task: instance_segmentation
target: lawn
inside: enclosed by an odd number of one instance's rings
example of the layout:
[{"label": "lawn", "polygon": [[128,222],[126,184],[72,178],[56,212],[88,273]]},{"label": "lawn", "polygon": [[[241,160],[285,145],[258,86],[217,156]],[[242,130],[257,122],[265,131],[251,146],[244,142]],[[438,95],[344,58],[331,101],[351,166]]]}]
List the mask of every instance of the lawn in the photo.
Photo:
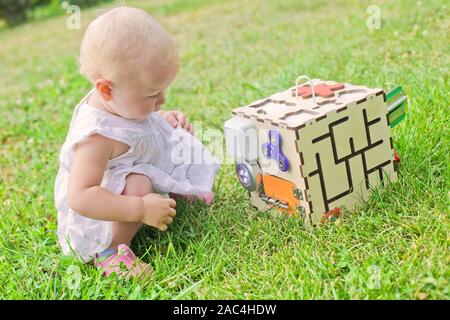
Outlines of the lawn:
[{"label": "lawn", "polygon": [[375,191],[369,201],[360,210],[337,222],[306,230],[299,219],[286,217],[269,211],[259,212],[251,206],[247,194],[235,177],[233,165],[223,165],[215,182],[216,201],[211,207],[179,203],[177,218],[166,233],[145,227],[136,237],[133,246],[138,255],[151,264],[155,272],[154,280],[147,285],[104,278],[99,271],[70,257],[62,257],[58,245],[56,212],[53,202],[54,180],[58,167],[58,153],[67,132],[73,108],[91,86],[78,73],[76,60],[84,26],[95,16],[95,8],[82,10],[82,30],[68,30],[65,15],[38,20],[13,29],[1,29],[0,37],[0,298],[7,299],[272,299],[449,299],[449,293],[449,108],[449,8],[440,1],[375,1],[381,12],[381,28],[370,31],[365,23],[369,16],[366,10],[374,1],[202,1],[126,1],[130,5],[147,9],[175,36],[180,49],[182,68],[167,97],[166,110],[175,108],[186,112],[192,121],[202,121],[203,127],[221,130],[232,109],[291,86],[299,74],[381,88],[401,84],[409,98],[407,118],[393,130],[394,145],[401,158],[398,181],[382,193]]}]

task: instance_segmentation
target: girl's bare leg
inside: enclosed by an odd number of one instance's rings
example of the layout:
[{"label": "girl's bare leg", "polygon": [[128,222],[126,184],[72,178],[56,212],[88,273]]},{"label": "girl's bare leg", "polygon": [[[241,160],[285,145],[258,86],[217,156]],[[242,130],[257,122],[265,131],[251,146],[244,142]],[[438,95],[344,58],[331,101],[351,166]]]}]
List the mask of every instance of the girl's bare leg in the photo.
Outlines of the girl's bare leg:
[{"label": "girl's bare leg", "polygon": [[[142,222],[113,222],[113,235],[112,242],[109,248],[116,248],[119,244],[123,243],[129,246],[132,240],[136,234],[142,226]],[[126,181],[126,185],[122,194],[125,195],[139,196],[142,197],[150,193],[154,192],[150,179],[146,176],[140,174],[136,174],[132,173],[127,176]]]}]

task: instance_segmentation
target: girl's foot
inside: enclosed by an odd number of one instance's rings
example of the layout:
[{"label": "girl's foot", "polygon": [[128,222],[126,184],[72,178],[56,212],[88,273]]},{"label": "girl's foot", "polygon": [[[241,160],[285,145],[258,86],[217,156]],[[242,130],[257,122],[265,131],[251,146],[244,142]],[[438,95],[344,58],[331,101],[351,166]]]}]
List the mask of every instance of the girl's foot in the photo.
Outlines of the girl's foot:
[{"label": "girl's foot", "polygon": [[94,265],[98,268],[103,269],[103,275],[108,276],[114,272],[120,276],[125,276],[126,279],[135,278],[144,279],[152,274],[151,269],[149,265],[139,260],[128,246],[124,244],[120,244],[115,252],[109,255],[100,257],[97,253],[94,259]]},{"label": "girl's foot", "polygon": [[209,193],[203,196],[203,199],[202,199],[208,206],[212,204],[214,200],[214,193],[212,192]]},{"label": "girl's foot", "polygon": [[193,195],[185,195],[173,193],[169,193],[170,197],[176,200],[185,200],[191,202],[195,202],[193,201],[199,200],[207,204],[208,206],[212,204],[214,199],[214,193],[212,192],[209,193],[201,197]]}]

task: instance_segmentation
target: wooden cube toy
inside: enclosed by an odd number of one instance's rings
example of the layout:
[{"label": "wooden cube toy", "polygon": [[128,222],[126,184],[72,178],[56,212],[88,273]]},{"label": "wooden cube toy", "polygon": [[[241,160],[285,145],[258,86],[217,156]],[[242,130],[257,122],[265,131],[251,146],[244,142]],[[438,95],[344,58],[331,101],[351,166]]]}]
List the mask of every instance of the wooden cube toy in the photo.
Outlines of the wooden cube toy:
[{"label": "wooden cube toy", "polygon": [[301,215],[307,223],[313,225],[338,216],[341,208],[355,210],[367,199],[372,187],[383,187],[388,180],[395,181],[397,177],[395,162],[398,156],[393,148],[391,128],[404,118],[406,98],[400,86],[386,94],[383,89],[312,79],[308,84],[295,86],[232,111],[232,118],[225,123],[225,130],[227,153],[233,157],[236,164],[236,173],[242,185],[249,191],[251,202],[261,210],[275,208],[290,215]]}]

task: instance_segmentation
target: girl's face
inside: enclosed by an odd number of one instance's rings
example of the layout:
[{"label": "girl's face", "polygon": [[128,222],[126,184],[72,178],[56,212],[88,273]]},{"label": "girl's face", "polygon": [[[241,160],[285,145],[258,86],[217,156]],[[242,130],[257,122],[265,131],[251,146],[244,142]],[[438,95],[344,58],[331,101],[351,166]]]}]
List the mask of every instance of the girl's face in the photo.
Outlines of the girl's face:
[{"label": "girl's face", "polygon": [[158,73],[153,72],[148,74],[156,75],[156,79],[151,79],[154,77],[145,77],[145,74],[141,74],[140,80],[141,85],[131,86],[127,86],[127,83],[133,83],[130,81],[124,81],[124,86],[120,87],[115,87],[113,83],[111,91],[112,95],[112,100],[108,101],[108,106],[112,109],[111,111],[127,119],[142,120],[146,119],[150,113],[159,111],[161,107],[165,102],[165,92],[167,88],[174,79],[176,75],[176,70],[171,71],[166,69],[166,72]]},{"label": "girl's face", "polygon": [[112,99],[107,102],[112,112],[115,113],[124,118],[136,120],[142,120],[148,117],[149,114],[160,110],[161,105],[165,103],[165,92],[166,88],[162,88],[156,92],[144,90],[125,90],[118,88],[112,88]]}]

